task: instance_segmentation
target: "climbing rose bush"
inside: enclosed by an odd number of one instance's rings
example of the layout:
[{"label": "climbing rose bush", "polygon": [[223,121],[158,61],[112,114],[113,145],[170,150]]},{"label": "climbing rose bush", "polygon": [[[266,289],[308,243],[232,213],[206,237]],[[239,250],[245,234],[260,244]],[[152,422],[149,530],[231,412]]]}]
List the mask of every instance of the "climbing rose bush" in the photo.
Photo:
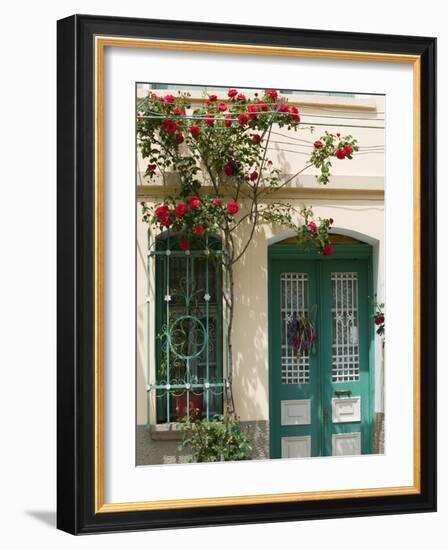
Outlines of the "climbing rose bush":
[{"label": "climbing rose bush", "polygon": [[[293,208],[272,200],[276,190],[288,184],[297,174],[286,180],[267,154],[273,124],[297,133],[301,123],[299,108],[292,105],[274,89],[257,92],[249,97],[235,89],[229,89],[225,97],[220,98],[215,94],[209,94],[201,105],[193,106],[188,93],[169,94],[162,96],[152,93],[141,103],[137,117],[137,130],[142,156],[149,160],[145,176],[152,180],[160,177],[166,182],[168,175],[175,173],[179,179],[179,193],[152,208],[143,204],[143,219],[154,226],[182,233],[188,241],[212,232],[220,232],[230,235],[239,223],[250,221],[253,226],[268,222],[282,224],[294,229],[305,243],[316,246],[322,255],[329,256],[334,251],[328,240],[328,230],[331,224],[327,222],[318,224]],[[311,148],[309,161],[304,168],[316,167],[320,171],[318,183],[328,184],[332,159],[351,160],[358,147],[353,137],[325,133]],[[230,260],[235,262],[240,256],[233,246],[232,239],[228,237],[225,242]],[[204,184],[211,186],[215,194],[205,197],[200,191]],[[249,214],[236,215],[242,210],[242,196],[249,205]],[[249,240],[254,236],[249,230]]]}]

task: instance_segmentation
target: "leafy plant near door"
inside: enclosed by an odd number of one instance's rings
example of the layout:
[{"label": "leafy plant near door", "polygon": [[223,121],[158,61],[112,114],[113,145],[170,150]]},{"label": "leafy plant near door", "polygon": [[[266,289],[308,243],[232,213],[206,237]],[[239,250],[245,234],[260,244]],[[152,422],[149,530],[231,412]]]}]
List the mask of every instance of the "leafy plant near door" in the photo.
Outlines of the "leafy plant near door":
[{"label": "leafy plant near door", "polygon": [[[303,173],[313,167],[318,170],[317,183],[326,186],[330,180],[332,162],[351,160],[358,149],[357,141],[350,135],[343,136],[326,132],[311,146],[308,160],[301,169],[291,176],[285,176],[269,157],[268,152],[274,125],[292,132],[298,132],[302,128],[299,109],[290,103],[275,90],[259,91],[249,97],[235,89],[229,89],[225,98],[210,93],[200,106],[193,107],[188,93],[168,94],[163,97],[151,92],[140,105],[137,115],[137,130],[141,154],[148,162],[145,176],[152,181],[159,180],[167,186],[175,176],[177,192],[164,198],[162,202],[151,207],[142,202],[142,217],[145,222],[163,231],[168,229],[180,236],[179,247],[187,252],[194,241],[212,234],[222,235],[223,244],[222,262],[229,278],[229,291],[224,296],[229,313],[228,326],[229,372],[232,372],[232,330],[234,314],[234,266],[245,254],[260,226],[268,224],[295,230],[302,246],[315,249],[323,256],[332,256],[333,249],[329,241],[329,230],[334,222],[332,218],[315,218],[310,207],[299,209],[278,199],[278,192],[296,180]],[[210,188],[210,192],[204,192],[204,187]]]},{"label": "leafy plant near door", "polygon": [[249,460],[252,448],[247,435],[243,429],[238,419],[228,416],[219,415],[214,417],[212,421],[203,420],[195,423],[188,422],[182,425],[184,432],[184,436],[183,440],[179,445],[179,450],[190,449],[192,454],[189,462],[211,462]]}]

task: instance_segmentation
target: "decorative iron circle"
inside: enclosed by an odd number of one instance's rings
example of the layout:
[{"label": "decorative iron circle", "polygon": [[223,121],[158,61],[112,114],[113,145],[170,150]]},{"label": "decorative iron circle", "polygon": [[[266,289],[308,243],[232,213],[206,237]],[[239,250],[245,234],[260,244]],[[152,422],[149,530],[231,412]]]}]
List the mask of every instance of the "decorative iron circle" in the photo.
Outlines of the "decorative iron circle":
[{"label": "decorative iron circle", "polygon": [[[185,315],[176,319],[172,325],[167,338],[171,351],[179,358],[187,360],[193,359],[199,357],[205,349],[207,342],[207,333],[204,325],[197,317],[189,315]],[[192,354],[180,353],[178,347],[179,347],[179,343],[176,344],[176,340],[180,335],[180,346],[187,344],[190,340],[191,334],[196,335],[202,333],[202,343],[197,351]],[[189,330],[189,334],[187,335],[182,325],[186,322],[192,325]],[[186,335],[186,339],[182,340],[182,335]],[[194,340],[195,344],[199,340]]]}]

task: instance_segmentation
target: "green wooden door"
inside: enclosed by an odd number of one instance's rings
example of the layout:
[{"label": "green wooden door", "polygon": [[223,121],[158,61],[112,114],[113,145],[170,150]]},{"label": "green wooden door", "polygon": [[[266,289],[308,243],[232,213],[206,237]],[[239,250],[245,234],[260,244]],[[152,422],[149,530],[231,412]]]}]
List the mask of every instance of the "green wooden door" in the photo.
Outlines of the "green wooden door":
[{"label": "green wooden door", "polygon": [[[270,254],[269,271],[270,387],[270,436],[271,458],[368,454],[372,447],[372,373],[370,367],[373,350],[373,329],[370,315],[371,293],[370,248],[360,247],[360,258],[356,258],[356,249],[344,254],[344,247],[339,247],[334,259],[310,259],[305,254],[298,258],[292,247],[283,247],[283,252]],[[288,331],[289,320],[293,317],[301,318],[306,313],[316,325],[317,339],[310,353],[300,353],[292,346]]]}]

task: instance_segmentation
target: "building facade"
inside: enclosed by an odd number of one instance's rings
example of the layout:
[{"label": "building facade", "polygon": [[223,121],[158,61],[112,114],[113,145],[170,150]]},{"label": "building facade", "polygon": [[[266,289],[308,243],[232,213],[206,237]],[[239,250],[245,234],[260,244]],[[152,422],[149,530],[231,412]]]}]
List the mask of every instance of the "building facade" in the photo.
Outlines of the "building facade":
[{"label": "building facade", "polygon": [[[302,248],[293,233],[271,224],[261,225],[244,255],[234,268],[235,307],[231,335],[232,359],[231,375],[232,399],[235,412],[250,436],[253,459],[300,457],[383,452],[384,395],[383,382],[384,361],[382,339],[376,334],[373,321],[374,303],[384,301],[384,144],[385,101],[383,96],[338,96],[290,92],[287,96],[289,102],[299,107],[303,129],[293,133],[276,127],[267,150],[270,157],[286,176],[295,174],[305,165],[313,143],[327,129],[332,132],[350,133],[358,140],[360,150],[353,159],[333,163],[331,182],[325,186],[317,184],[314,170],[307,170],[278,192],[276,198],[299,210],[305,206],[312,206],[315,218],[334,218],[331,241],[336,252],[328,258]],[[225,293],[225,275],[199,250],[189,252],[188,257],[162,234],[150,231],[141,218],[141,201],[152,206],[176,189],[176,174],[158,181],[144,179],[147,161],[139,156],[137,165],[136,221],[137,319],[137,464],[174,463],[188,461],[188,452],[177,450],[183,432],[179,428],[179,409],[190,410],[191,403],[182,404],[168,397],[173,388],[162,388],[173,380],[166,375],[160,334],[167,322],[165,311],[175,312],[181,289],[190,296],[197,294],[195,319],[201,331],[195,350],[175,352],[169,368],[176,369],[176,357],[186,361],[197,376],[191,378],[186,393],[189,401],[200,395],[202,414],[210,417],[220,412],[227,397],[228,377]],[[287,341],[288,319],[305,314],[313,318],[317,331],[316,343],[308,355],[300,356],[292,351]],[[203,93],[190,89],[193,102],[203,102]],[[235,239],[242,243],[247,229],[243,223]],[[220,244],[218,235],[215,242],[207,244],[219,254]],[[149,88],[142,85],[138,93],[143,97]],[[242,199],[240,216],[245,214],[246,203]]]}]

